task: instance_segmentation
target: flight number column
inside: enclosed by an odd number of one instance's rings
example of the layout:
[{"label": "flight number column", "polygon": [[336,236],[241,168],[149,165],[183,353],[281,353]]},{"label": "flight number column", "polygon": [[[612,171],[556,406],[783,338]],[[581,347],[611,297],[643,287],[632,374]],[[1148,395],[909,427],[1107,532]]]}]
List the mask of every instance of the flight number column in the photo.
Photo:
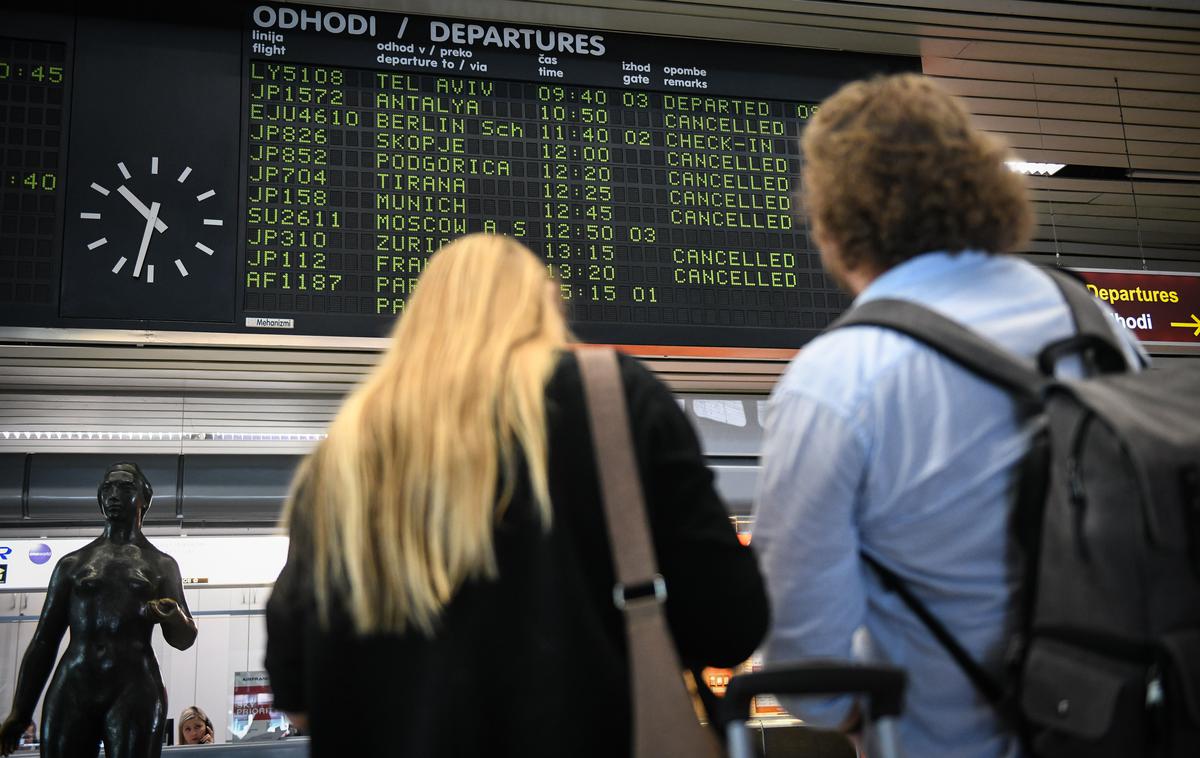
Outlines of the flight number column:
[{"label": "flight number column", "polygon": [[274,315],[285,313],[360,313],[364,305],[356,297],[356,234],[344,232],[347,222],[357,223],[357,197],[347,198],[345,188],[359,184],[357,153],[352,149],[357,143],[364,113],[347,97],[348,71],[336,68],[250,61],[245,292],[245,310]]}]

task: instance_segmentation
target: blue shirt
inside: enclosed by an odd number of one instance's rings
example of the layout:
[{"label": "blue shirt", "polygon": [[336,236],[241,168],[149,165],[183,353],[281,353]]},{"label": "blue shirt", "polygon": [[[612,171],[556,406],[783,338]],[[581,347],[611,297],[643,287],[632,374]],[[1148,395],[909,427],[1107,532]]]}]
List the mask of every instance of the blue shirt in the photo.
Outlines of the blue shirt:
[{"label": "blue shirt", "polygon": [[[768,665],[813,657],[866,659],[903,666],[911,676],[899,733],[906,755],[993,757],[1019,754],[1017,740],[1000,729],[993,711],[900,598],[883,590],[858,556],[861,549],[900,575],[974,657],[990,669],[998,670],[1009,625],[1014,572],[1007,558],[1007,533],[1014,469],[1028,446],[1028,434],[1016,424],[1011,397],[907,336],[881,328],[864,326],[831,331],[808,344],[789,367],[766,405],[763,471],[754,534],[772,602],[773,625],[764,650]],[[916,301],[974,329],[1010,351],[1033,359],[1043,345],[1073,333],[1070,312],[1051,277],[1020,258],[968,252],[924,254],[888,270],[860,293],[854,305],[881,297]],[[786,703],[797,716],[828,726],[839,722],[850,705],[844,700]],[[1130,361],[1139,349],[1122,327]]]}]

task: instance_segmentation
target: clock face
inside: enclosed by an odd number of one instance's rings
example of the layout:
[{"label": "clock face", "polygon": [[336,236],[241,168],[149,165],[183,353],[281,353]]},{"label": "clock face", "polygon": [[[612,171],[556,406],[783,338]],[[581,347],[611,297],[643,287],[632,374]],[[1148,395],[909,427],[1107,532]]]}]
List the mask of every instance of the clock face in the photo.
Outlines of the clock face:
[{"label": "clock face", "polygon": [[232,184],[213,158],[196,149],[169,150],[154,148],[138,151],[126,147],[121,150],[75,151],[72,163],[73,180],[67,185],[60,315],[65,317],[108,321],[114,327],[126,328],[142,321],[176,322],[182,330],[187,323],[232,322],[235,303],[237,204]]},{"label": "clock face", "polygon": [[99,177],[90,184],[90,194],[78,216],[90,233],[85,248],[91,256],[106,256],[111,262],[110,275],[132,279],[148,287],[172,280],[176,286],[186,283],[197,268],[212,265],[212,258],[218,254],[218,236],[225,223],[217,203],[215,190],[204,184],[202,173],[185,164],[175,165],[157,155],[138,163],[117,161],[111,175]]}]

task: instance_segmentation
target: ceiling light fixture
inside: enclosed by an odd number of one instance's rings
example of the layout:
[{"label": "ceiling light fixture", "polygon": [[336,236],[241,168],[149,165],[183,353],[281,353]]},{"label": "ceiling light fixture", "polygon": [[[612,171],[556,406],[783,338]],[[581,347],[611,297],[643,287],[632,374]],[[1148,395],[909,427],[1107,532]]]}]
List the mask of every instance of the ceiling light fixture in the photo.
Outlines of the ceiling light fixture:
[{"label": "ceiling light fixture", "polygon": [[1029,162],[1017,160],[1006,161],[1006,165],[1014,172],[1028,175],[1045,176],[1051,176],[1064,168],[1066,164],[1034,162]]},{"label": "ceiling light fixture", "polygon": [[1200,182],[1200,173],[1181,172],[1171,171],[1160,171],[1135,169],[1128,171],[1127,176],[1130,179],[1158,181]]}]

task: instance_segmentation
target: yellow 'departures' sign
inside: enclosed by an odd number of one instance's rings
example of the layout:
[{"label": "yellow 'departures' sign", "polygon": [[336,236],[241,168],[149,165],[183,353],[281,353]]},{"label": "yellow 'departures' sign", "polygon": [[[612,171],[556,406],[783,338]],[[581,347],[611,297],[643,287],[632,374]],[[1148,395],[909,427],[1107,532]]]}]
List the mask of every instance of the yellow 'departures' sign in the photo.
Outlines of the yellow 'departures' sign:
[{"label": "yellow 'departures' sign", "polygon": [[1109,305],[1115,313],[1117,319],[1138,336],[1142,342],[1200,345],[1200,274],[1119,270],[1077,270],[1093,296]]}]

